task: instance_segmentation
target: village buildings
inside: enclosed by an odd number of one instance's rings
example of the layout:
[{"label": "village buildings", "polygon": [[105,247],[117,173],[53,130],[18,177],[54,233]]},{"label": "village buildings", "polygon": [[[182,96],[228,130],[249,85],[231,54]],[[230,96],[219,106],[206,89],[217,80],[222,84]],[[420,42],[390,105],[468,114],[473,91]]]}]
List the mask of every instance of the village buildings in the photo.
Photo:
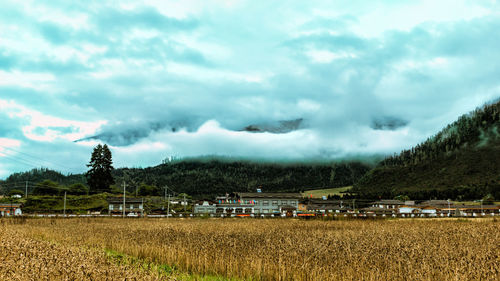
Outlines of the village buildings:
[{"label": "village buildings", "polygon": [[18,216],[22,215],[21,204],[19,203],[0,203],[0,216]]},{"label": "village buildings", "polygon": [[299,202],[302,198],[301,193],[264,193],[260,192],[250,193],[243,193],[238,192],[225,195],[224,197],[217,197],[216,202],[212,203],[206,200],[194,205],[194,214],[211,214],[237,216],[296,216],[299,206]]},{"label": "village buildings", "polygon": [[431,200],[419,202],[412,201],[390,200],[384,199],[370,202],[362,201],[356,206],[355,200],[332,200],[302,197],[300,193],[240,193],[236,192],[210,200],[203,200],[193,206],[194,214],[208,214],[214,216],[250,216],[254,217],[275,216],[287,216],[292,217],[299,216],[335,216],[339,215],[360,216],[424,217],[451,216],[469,216],[500,215],[500,206],[457,205],[447,200]]},{"label": "village buildings", "polygon": [[116,215],[120,214],[122,215],[125,213],[126,216],[144,216],[144,198],[126,198],[124,207],[124,201],[122,197],[114,197],[108,199],[108,214],[111,215],[115,214]]}]

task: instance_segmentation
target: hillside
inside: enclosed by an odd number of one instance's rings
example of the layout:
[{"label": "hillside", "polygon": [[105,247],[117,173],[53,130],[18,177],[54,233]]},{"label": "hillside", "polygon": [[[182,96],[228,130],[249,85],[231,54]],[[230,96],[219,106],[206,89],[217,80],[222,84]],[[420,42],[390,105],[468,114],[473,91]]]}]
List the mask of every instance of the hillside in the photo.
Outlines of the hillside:
[{"label": "hillside", "polygon": [[[371,167],[367,164],[359,162],[329,163],[273,163],[236,160],[212,159],[188,159],[169,162],[154,167],[142,168],[121,168],[113,171],[113,176],[117,185],[112,189],[118,192],[123,181],[127,182],[127,191],[133,194],[141,192],[142,188],[148,189],[148,195],[162,195],[164,191],[163,187],[167,186],[176,193],[186,193],[197,198],[206,197],[210,198],[214,196],[237,191],[254,191],[259,188],[266,192],[297,192],[314,189],[341,187],[351,185],[363,176]],[[12,189],[24,189],[25,182],[29,181],[29,194],[36,183],[48,179],[59,184],[60,187],[78,183],[87,183],[83,174],[66,176],[54,171],[46,169],[36,169],[28,172],[13,174],[4,181],[0,181],[0,186],[5,194]]]},{"label": "hillside", "polygon": [[399,155],[388,157],[356,183],[353,189],[361,198],[392,198],[399,195],[407,195],[412,199],[427,199],[432,198],[468,200],[481,198],[488,194],[492,194],[496,198],[500,198],[500,136],[499,132],[500,108],[500,101],[487,105],[461,117],[431,138],[411,149],[402,151]]},{"label": "hillside", "polygon": [[154,167],[142,169],[120,169],[115,171],[114,176],[118,183],[125,178],[130,185],[137,186],[141,183],[162,187],[167,185],[178,193],[186,193],[198,197],[210,197],[236,191],[254,191],[259,187],[265,192],[298,192],[312,189],[341,187],[351,185],[363,176],[371,167],[359,162],[333,163],[303,163],[299,164],[269,163],[242,161],[226,161],[214,160],[202,161],[192,160],[167,163]]}]

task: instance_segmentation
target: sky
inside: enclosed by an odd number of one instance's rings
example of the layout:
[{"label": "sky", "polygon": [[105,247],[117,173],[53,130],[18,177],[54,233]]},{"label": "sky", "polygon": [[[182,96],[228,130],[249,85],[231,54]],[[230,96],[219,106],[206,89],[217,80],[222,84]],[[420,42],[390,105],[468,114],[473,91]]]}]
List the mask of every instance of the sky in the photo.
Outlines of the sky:
[{"label": "sky", "polygon": [[107,143],[111,148],[115,167],[145,167],[160,164],[164,159],[214,155],[273,160],[332,160],[394,153],[422,142],[462,115],[500,96],[500,4],[496,1],[352,1],[285,1],[203,0],[83,1],[76,3],[59,0],[45,1],[2,1],[0,12],[0,179],[16,172],[45,167],[68,173],[84,173],[92,150],[98,143]]}]

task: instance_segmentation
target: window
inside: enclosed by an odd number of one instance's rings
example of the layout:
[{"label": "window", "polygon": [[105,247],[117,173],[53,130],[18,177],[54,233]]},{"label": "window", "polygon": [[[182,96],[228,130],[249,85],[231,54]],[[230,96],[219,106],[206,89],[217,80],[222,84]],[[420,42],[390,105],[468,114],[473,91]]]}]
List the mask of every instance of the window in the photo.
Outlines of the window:
[{"label": "window", "polygon": [[130,204],[130,209],[134,209],[134,205],[132,204]]},{"label": "window", "polygon": [[277,200],[273,200],[272,203],[272,205],[278,205],[278,201]]},{"label": "window", "polygon": [[263,206],[268,206],[269,204],[268,200],[263,200]]},{"label": "window", "polygon": [[119,210],[122,210],[123,208],[122,204],[119,204]]},{"label": "window", "polygon": [[269,213],[269,209],[263,209],[263,213]]},{"label": "window", "polygon": [[113,204],[110,204],[109,206],[109,210],[113,210],[114,207]]},{"label": "window", "polygon": [[296,203],[296,201],[292,200],[288,201],[291,202],[288,204],[292,205],[295,205]]},{"label": "window", "polygon": [[139,204],[139,209],[143,209],[143,205],[141,204]]}]

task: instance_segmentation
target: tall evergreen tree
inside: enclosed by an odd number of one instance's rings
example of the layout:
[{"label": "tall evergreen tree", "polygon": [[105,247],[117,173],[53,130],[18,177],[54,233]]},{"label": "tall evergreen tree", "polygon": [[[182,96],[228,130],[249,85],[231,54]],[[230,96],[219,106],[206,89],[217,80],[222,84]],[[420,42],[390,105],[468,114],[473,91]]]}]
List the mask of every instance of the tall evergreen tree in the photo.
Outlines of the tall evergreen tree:
[{"label": "tall evergreen tree", "polygon": [[110,185],[114,184],[114,180],[111,173],[113,169],[112,162],[112,156],[111,152],[106,144],[104,145],[98,144],[94,149],[92,153],[90,163],[86,166],[90,168],[85,175],[91,192],[95,193],[106,192],[111,192]]}]

